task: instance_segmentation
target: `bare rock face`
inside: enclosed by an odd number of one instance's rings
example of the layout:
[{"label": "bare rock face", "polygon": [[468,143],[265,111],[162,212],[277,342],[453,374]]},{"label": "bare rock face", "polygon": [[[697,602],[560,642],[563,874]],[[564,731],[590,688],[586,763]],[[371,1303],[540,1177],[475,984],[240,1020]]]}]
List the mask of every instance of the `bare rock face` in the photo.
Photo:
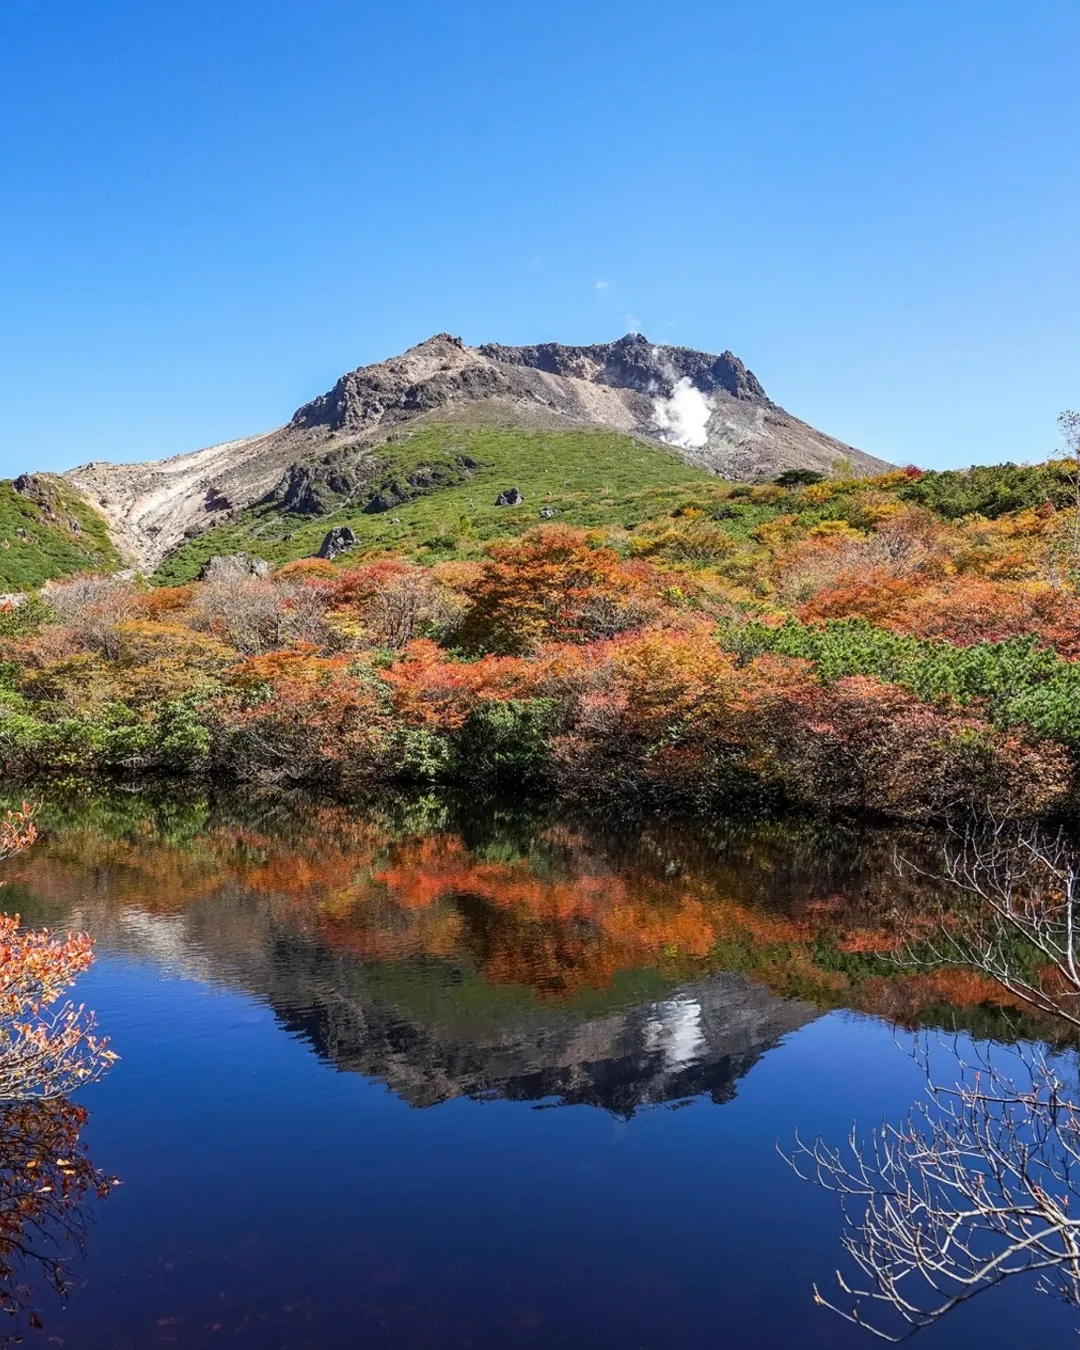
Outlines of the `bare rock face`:
[{"label": "bare rock face", "polygon": [[514,507],[523,504],[525,499],[518,487],[514,486],[500,493],[495,500],[495,507]]},{"label": "bare rock face", "polygon": [[[94,462],[70,471],[65,478],[108,519],[117,546],[142,569],[154,568],[179,544],[268,496],[292,514],[319,516],[355,499],[372,512],[388,510],[446,482],[380,481],[377,446],[416,421],[482,419],[525,428],[603,428],[663,444],[690,464],[741,481],[760,481],[788,469],[827,472],[837,459],[849,460],[855,472],[881,472],[890,466],[812,428],[770,401],[757,377],[730,351],[719,355],[652,343],[638,333],[591,347],[549,343],[520,347],[490,344],[474,348],[444,332],[389,360],[357,369],[341,377],[331,390],[299,408],[287,425],[269,433],[154,462],[122,466]],[[462,456],[458,466],[464,476],[470,469]]]},{"label": "bare rock face", "polygon": [[270,564],[265,560],[246,553],[238,553],[230,555],[215,555],[208,559],[200,571],[198,580],[215,581],[232,581],[247,577],[264,577],[270,573]]},{"label": "bare rock face", "polygon": [[273,496],[285,511],[300,515],[324,515],[329,514],[354,496],[366,480],[364,474],[356,470],[324,461],[313,465],[298,464],[290,466],[274,491]]},{"label": "bare rock face", "polygon": [[[458,338],[442,333],[395,359],[353,371],[341,378],[332,390],[300,408],[290,424],[297,428],[327,427],[334,431],[361,432],[374,426],[403,421],[450,404],[490,399],[506,399],[543,404],[589,421],[590,397],[578,384],[639,395],[650,401],[669,397],[680,380],[687,379],[705,396],[721,391],[727,397],[771,405],[758,379],[729,351],[717,357],[688,349],[655,345],[639,334],[630,334],[615,342],[582,347],[550,343],[513,348],[493,343],[470,349]],[[642,432],[650,430],[649,408],[636,409]]]}]

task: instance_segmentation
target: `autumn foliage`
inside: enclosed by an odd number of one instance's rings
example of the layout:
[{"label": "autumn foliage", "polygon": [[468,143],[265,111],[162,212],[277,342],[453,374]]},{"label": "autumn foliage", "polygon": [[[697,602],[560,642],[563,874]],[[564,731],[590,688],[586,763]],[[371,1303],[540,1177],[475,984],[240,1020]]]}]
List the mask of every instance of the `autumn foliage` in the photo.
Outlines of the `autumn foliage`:
[{"label": "autumn foliage", "polygon": [[269,829],[249,796],[200,816],[200,829],[181,843],[174,838],[168,813],[155,824],[154,808],[127,795],[108,829],[98,816],[73,820],[27,859],[24,880],[42,897],[67,895],[74,877],[95,879],[84,899],[90,913],[129,910],[173,916],[230,962],[244,964],[243,952],[292,932],[302,943],[365,963],[409,963],[412,971],[439,963],[491,986],[520,988],[542,1003],[561,1003],[608,989],[620,974],[648,969],[675,983],[720,970],[742,969],[782,994],[914,1021],[927,1008],[1001,1006],[1004,991],[964,972],[931,971],[909,976],[889,957],[901,939],[934,933],[941,920],[943,898],[929,877],[895,872],[894,848],[919,857],[921,832],[848,831],[804,818],[781,825],[745,822],[716,842],[701,831],[646,825],[614,834],[548,818],[491,819],[470,812],[463,827],[444,804],[429,807],[410,795],[402,816],[384,798],[362,811],[310,802],[276,811]]},{"label": "autumn foliage", "polygon": [[[42,1279],[62,1296],[69,1285],[65,1246],[80,1245],[85,1227],[84,1203],[92,1194],[103,1198],[115,1182],[94,1166],[79,1139],[87,1110],[69,1100],[66,1094],[99,1076],[116,1057],[94,1033],[94,1017],[60,998],[92,959],[92,946],[86,935],[60,937],[47,931],[21,930],[18,916],[0,913],[0,1311],[11,1317],[17,1340],[22,1324],[42,1325],[32,1305],[31,1281]],[[0,821],[0,860],[22,852],[36,841],[37,833],[31,808],[26,804]]]},{"label": "autumn foliage", "polygon": [[[92,961],[92,944],[86,935],[55,935],[46,930],[22,930],[18,915],[0,914],[0,1102],[58,1098],[100,1075],[115,1058],[104,1041],[94,1035],[94,1018],[82,1008],[60,1000],[67,989]],[[0,824],[0,859],[22,851],[35,841],[36,832],[30,808],[26,804],[19,812],[10,812]]]},{"label": "autumn foliage", "polygon": [[652,591],[658,589],[650,567],[624,563],[613,549],[601,545],[593,547],[584,532],[558,526],[529,533],[521,539],[492,546],[490,557],[469,592],[470,606],[459,631],[461,642],[468,650],[512,654],[529,654],[548,642],[585,642],[643,625],[658,613]]},{"label": "autumn foliage", "polygon": [[[901,470],[872,479],[802,480],[745,488],[718,485],[658,518],[593,534],[563,525],[542,526],[470,557],[425,566],[411,558],[303,559],[266,578],[245,576],[154,591],[112,578],[82,579],[49,587],[36,620],[0,631],[0,761],[9,773],[176,772],[315,784],[340,793],[389,780],[488,781],[572,794],[618,810],[645,804],[704,809],[740,798],[920,818],[966,813],[1044,814],[1070,806],[1080,737],[1073,673],[1080,670],[1079,534],[1057,468],[1031,474],[1009,466],[964,480]],[[961,513],[966,492],[991,514]],[[919,647],[888,657],[891,640]],[[875,634],[873,653],[857,632]]]}]

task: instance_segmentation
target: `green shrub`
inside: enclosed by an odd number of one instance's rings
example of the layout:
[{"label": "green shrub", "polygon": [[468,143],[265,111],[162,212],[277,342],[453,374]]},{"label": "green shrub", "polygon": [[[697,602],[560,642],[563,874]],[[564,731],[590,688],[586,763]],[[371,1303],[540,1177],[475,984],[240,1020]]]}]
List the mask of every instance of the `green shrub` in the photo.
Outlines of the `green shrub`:
[{"label": "green shrub", "polygon": [[47,623],[54,621],[56,617],[50,606],[43,601],[39,595],[33,593],[25,597],[22,603],[8,608],[0,608],[0,638],[16,638],[35,633]]},{"label": "green shrub", "polygon": [[963,470],[929,471],[901,487],[898,494],[901,498],[927,507],[948,520],[976,514],[993,519],[1006,513],[1050,503],[1059,508],[1075,503],[1075,490],[1066,465],[1059,460],[1035,465],[1018,465],[1011,463],[988,466],[977,466]]},{"label": "green shrub", "polygon": [[768,651],[810,661],[825,684],[850,675],[869,675],[905,687],[923,701],[953,700],[961,706],[979,702],[992,722],[1001,727],[1021,727],[1080,751],[1080,663],[1068,662],[1040,643],[1038,635],[959,648],[944,641],[921,641],[876,628],[863,619],[843,619],[812,626],[791,619],[778,628],[755,622],[724,625],[719,634],[722,644],[747,659]]},{"label": "green shrub", "polygon": [[824,481],[826,475],[820,471],[804,468],[792,468],[784,471],[773,479],[774,484],[782,488],[794,488],[812,485]]},{"label": "green shrub", "polygon": [[557,730],[560,714],[559,704],[553,699],[534,698],[530,699],[489,700],[474,708],[457,738],[455,768],[462,777],[485,778],[527,786],[535,784],[544,778],[548,770],[550,737]]}]

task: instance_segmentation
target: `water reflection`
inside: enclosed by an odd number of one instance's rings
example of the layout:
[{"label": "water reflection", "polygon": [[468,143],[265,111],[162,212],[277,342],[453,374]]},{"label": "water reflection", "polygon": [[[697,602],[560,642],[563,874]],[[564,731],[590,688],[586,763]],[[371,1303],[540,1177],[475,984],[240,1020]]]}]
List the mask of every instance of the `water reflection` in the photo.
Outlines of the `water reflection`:
[{"label": "water reflection", "polygon": [[[657,1350],[700,1344],[722,1326],[730,1344],[856,1350],[862,1334],[812,1311],[809,1289],[836,1260],[840,1223],[829,1198],[800,1185],[774,1148],[796,1132],[840,1138],[853,1120],[900,1119],[924,1086],[886,1025],[839,1009],[1011,1038],[1022,1024],[993,985],[955,973],[902,974],[885,955],[898,928],[936,920],[936,896],[893,870],[893,850],[936,852],[936,839],[795,823],[724,822],[705,834],[655,826],[613,832],[570,819],[422,798],[349,810],[293,799],[107,794],[42,804],[40,844],[2,869],[6,901],[32,924],[88,928],[101,955],[78,992],[97,1008],[123,1061],[91,1091],[93,1152],[126,1181],[97,1222],[77,1297],[58,1309],[44,1298],[49,1334],[83,1350],[241,1342],[258,1350],[447,1347],[645,1345]],[[963,1315],[970,1345],[1055,1344],[1054,1310],[1014,1289],[1001,1302],[977,1301]],[[948,1342],[931,1326],[927,1347]]]},{"label": "water reflection", "polygon": [[25,1327],[42,1327],[39,1299],[43,1292],[62,1298],[70,1288],[72,1264],[81,1253],[88,1223],[87,1203],[95,1194],[102,1198],[114,1182],[94,1166],[79,1140],[88,1115],[83,1108],[62,1098],[50,1100],[29,1100],[0,1106],[0,1310],[9,1324],[0,1329],[4,1342],[20,1340]]},{"label": "water reflection", "polygon": [[904,975],[887,958],[898,924],[929,908],[925,881],[896,875],[892,853],[932,850],[934,839],[805,823],[726,823],[709,834],[657,827],[612,834],[546,816],[470,808],[432,797],[381,802],[359,811],[291,799],[155,799],[115,794],[43,809],[41,845],[9,870],[12,897],[30,921],[86,927],[105,946],[202,980],[223,982],[267,1000],[283,1024],[338,1067],[379,1079],[416,1107],[464,1097],[593,1104],[627,1117],[642,1105],[705,1095],[723,1102],[763,1051],[828,1008],[847,1007],[900,1020],[1015,1034],[997,987],[956,970]]}]

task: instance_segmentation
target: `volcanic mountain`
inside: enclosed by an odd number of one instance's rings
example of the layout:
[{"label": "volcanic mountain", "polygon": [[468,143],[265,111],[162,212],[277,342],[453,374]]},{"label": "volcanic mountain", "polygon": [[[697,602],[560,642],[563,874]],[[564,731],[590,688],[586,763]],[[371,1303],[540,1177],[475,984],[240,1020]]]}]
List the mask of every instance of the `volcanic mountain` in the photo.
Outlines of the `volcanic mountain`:
[{"label": "volcanic mountain", "polygon": [[562,432],[592,430],[617,434],[627,455],[644,465],[640,447],[649,447],[662,460],[740,481],[762,481],[789,467],[828,471],[839,458],[859,473],[878,472],[889,466],[814,429],[771,402],[755,375],[730,351],[717,356],[677,347],[655,345],[637,333],[601,345],[467,346],[458,338],[442,333],[398,356],[345,374],[330,390],[299,409],[287,425],[266,433],[158,461],[126,465],[95,462],[68,471],[65,482],[105,517],[115,545],[133,564],[150,571],[187,541],[237,519],[250,508],[296,516],[329,516],[350,505],[367,512],[400,507],[417,494],[465,482],[478,466],[474,454],[437,455],[418,465],[403,464],[400,443],[434,427],[456,427],[455,446],[468,426],[521,431],[522,455],[539,456]]}]

